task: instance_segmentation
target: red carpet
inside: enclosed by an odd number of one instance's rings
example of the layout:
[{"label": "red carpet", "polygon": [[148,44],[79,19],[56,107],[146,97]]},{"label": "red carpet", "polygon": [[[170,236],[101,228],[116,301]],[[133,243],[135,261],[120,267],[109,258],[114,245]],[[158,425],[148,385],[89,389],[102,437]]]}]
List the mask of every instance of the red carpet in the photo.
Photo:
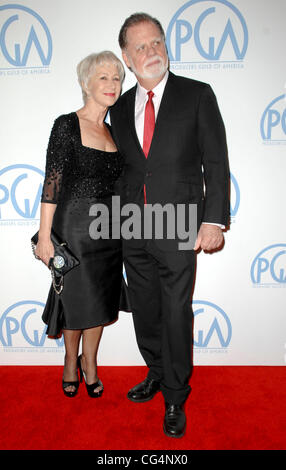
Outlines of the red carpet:
[{"label": "red carpet", "polygon": [[222,366],[195,366],[191,384],[193,389],[186,405],[188,425],[184,439],[167,438],[162,429],[164,406],[162,395],[158,393],[152,401],[140,404],[131,403],[126,397],[127,390],[145,378],[146,367],[99,367],[99,375],[105,386],[104,395],[98,399],[89,398],[83,385],[80,386],[78,397],[66,398],[61,390],[62,368],[57,366],[1,366],[0,420],[1,450],[184,450],[286,450],[286,367]]}]

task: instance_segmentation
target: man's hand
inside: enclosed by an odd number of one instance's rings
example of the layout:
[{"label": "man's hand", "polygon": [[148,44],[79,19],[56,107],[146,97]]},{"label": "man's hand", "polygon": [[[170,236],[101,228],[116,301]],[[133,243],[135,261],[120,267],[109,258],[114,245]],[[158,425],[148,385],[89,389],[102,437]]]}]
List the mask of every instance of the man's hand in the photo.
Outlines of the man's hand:
[{"label": "man's hand", "polygon": [[205,251],[209,251],[217,249],[221,247],[223,243],[224,239],[223,232],[222,234],[222,229],[218,226],[210,224],[204,224],[201,224],[195,244],[194,250],[198,250],[200,248]]}]

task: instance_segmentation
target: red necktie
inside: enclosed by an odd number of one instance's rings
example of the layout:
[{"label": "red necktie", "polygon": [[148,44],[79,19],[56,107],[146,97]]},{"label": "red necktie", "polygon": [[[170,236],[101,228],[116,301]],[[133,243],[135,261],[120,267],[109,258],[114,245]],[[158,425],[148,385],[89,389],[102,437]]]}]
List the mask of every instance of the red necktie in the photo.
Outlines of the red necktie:
[{"label": "red necktie", "polygon": [[154,95],[155,94],[151,91],[150,91],[146,94],[148,94],[148,100],[145,107],[144,127],[143,144],[143,151],[145,155],[146,159],[147,158],[149,151],[154,131],[155,125],[155,114],[154,105],[152,99]]},{"label": "red necktie", "polygon": [[[145,107],[144,125],[143,144],[143,151],[147,159],[149,151],[150,148],[153,135],[155,126],[155,114],[154,105],[152,99],[154,95],[155,94],[151,91],[150,91],[146,94],[148,94],[148,100]],[[144,204],[146,205],[147,204],[146,193],[146,187],[144,184]]]}]

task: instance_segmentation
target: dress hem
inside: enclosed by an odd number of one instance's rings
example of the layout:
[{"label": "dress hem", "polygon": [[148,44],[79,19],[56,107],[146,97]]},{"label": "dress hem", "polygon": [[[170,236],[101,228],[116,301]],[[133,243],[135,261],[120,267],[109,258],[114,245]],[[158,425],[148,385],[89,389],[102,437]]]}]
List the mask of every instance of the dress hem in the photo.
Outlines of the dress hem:
[{"label": "dress hem", "polygon": [[[118,321],[119,317],[119,315],[117,315],[117,317],[112,320],[102,322],[88,326],[77,328],[62,327],[59,332],[60,333],[54,334],[49,334],[47,331],[47,336],[51,338],[57,338],[61,336],[64,330],[69,330],[73,331],[80,330],[85,330],[101,326],[107,326]],[[49,323],[43,322],[48,326],[49,326]]]},{"label": "dress hem", "polygon": [[83,330],[93,328],[100,326],[104,326],[112,323],[118,320],[118,314],[117,317],[115,319],[107,321],[103,321],[99,323],[95,324],[90,325],[92,326],[87,326],[79,328],[76,328],[62,327],[62,330]]}]

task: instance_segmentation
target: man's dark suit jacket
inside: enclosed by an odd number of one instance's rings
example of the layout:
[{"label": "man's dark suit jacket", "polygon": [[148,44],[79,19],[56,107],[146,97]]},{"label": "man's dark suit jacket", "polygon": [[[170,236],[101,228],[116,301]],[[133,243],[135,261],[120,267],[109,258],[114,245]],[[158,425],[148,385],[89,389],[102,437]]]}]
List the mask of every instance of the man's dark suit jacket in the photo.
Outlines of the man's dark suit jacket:
[{"label": "man's dark suit jacket", "polygon": [[[139,143],[136,131],[134,114],[135,104],[136,86],[122,95],[110,111],[113,137],[119,150],[125,158],[125,166],[117,188],[123,204],[132,203],[143,204],[143,188],[145,184],[148,204],[197,204],[198,216],[198,229],[201,222],[217,223],[227,226],[229,222],[229,171],[226,140],[224,126],[214,93],[208,84],[179,76],[170,72],[163,95],[156,121],[155,130],[147,160]],[[158,246],[163,249],[175,249],[174,240],[157,240]]]}]

